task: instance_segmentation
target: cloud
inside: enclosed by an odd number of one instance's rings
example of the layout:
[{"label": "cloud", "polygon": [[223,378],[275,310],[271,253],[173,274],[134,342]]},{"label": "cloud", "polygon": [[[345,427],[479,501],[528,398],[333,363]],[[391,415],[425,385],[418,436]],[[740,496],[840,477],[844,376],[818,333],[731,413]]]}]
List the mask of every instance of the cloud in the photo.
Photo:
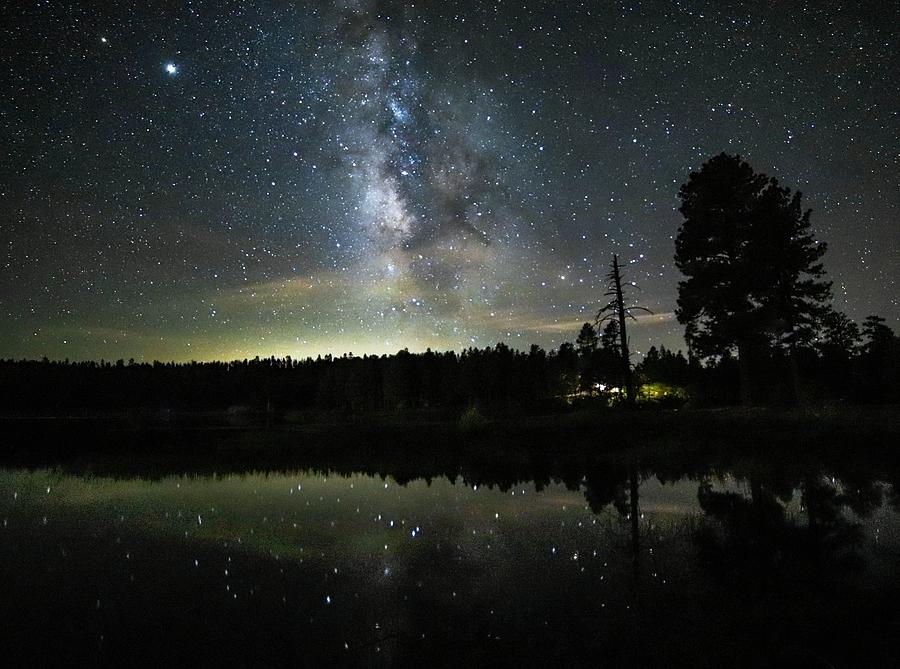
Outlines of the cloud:
[{"label": "cloud", "polygon": [[[471,318],[467,321],[469,325],[500,330],[523,332],[540,335],[572,333],[573,339],[585,322],[593,322],[593,317],[586,317],[566,319],[551,318],[507,312],[496,315],[490,315],[486,312]],[[637,315],[634,320],[629,319],[629,324],[636,327],[642,327],[671,322],[675,319],[674,311],[656,314],[645,314]]]}]

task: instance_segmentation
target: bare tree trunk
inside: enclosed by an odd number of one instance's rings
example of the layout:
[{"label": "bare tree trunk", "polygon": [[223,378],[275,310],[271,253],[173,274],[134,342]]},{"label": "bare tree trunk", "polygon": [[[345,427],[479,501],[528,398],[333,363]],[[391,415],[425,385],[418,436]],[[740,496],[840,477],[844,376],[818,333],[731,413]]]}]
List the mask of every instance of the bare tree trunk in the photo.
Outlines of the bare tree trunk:
[{"label": "bare tree trunk", "polygon": [[621,285],[621,280],[620,271],[617,254],[614,254],[613,269],[613,275],[616,295],[615,295],[620,337],[620,345],[627,402],[632,407],[635,403],[635,392],[630,363],[630,355],[628,347],[626,324],[626,315]]}]

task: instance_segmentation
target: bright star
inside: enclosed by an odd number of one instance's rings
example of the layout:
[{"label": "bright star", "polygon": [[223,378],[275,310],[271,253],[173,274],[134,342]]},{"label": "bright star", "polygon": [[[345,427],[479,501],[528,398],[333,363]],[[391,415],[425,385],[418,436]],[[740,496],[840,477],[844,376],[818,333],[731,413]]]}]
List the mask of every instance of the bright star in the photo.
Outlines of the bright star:
[{"label": "bright star", "polygon": [[177,66],[173,63],[167,63],[165,66],[165,70],[167,74],[172,75],[173,75],[177,74],[178,70]]}]

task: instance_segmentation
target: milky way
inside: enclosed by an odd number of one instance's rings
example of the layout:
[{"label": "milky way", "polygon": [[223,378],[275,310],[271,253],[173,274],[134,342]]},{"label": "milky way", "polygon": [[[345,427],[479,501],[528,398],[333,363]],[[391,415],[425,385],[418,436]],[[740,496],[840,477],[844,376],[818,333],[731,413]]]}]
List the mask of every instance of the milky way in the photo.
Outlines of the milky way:
[{"label": "milky way", "polygon": [[897,284],[900,263],[899,10],[895,3],[622,2],[412,3],[343,0],[335,3],[221,2],[110,4],[49,3],[4,10],[0,177],[0,357],[180,359],[460,348],[506,341],[517,348],[570,341],[603,301],[604,275],[612,253],[621,254],[637,301],[656,312],[632,329],[637,351],[652,343],[683,346],[673,315],[678,274],[672,263],[679,185],[706,159],[722,151],[742,154],[755,167],[804,192],[816,233],[831,244],[824,261],[835,286],[835,305],[857,319],[876,312],[898,323]]}]

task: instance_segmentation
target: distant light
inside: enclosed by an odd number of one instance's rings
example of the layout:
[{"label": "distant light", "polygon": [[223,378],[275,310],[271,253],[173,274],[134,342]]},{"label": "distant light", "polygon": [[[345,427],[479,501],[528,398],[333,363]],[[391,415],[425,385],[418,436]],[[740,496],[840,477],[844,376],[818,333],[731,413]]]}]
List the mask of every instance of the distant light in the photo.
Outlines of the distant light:
[{"label": "distant light", "polygon": [[164,68],[167,74],[172,75],[174,75],[178,73],[178,69],[176,65],[173,63],[167,63]]}]

